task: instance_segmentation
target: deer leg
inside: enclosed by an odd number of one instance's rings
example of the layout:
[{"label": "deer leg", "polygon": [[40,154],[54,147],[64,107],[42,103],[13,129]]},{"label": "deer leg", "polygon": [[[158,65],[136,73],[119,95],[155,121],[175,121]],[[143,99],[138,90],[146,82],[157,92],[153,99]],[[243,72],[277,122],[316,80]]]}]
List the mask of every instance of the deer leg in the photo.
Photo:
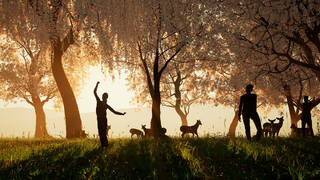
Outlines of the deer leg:
[{"label": "deer leg", "polygon": [[197,136],[198,137],[199,137],[196,131],[195,133]]}]

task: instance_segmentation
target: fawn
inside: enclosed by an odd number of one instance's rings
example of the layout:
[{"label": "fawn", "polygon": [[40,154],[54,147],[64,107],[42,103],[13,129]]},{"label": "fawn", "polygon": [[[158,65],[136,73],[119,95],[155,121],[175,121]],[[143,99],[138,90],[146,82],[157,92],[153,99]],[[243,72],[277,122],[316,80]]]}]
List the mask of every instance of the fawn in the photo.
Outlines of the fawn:
[{"label": "fawn", "polygon": [[[301,128],[297,128],[293,123],[290,128],[292,128],[294,130],[296,138],[297,137],[303,137],[303,129]],[[305,128],[305,135],[307,136],[311,136],[311,133],[310,128]]]},{"label": "fawn", "polygon": [[111,129],[111,125],[108,125],[106,129],[106,136],[109,137],[108,134],[109,130]]},{"label": "fawn", "polygon": [[[276,133],[278,137],[278,135],[280,130],[283,124],[284,118],[283,120],[283,116],[279,118],[278,117],[275,119],[273,120],[267,119],[271,122],[269,123],[264,123],[263,126],[263,130],[261,131],[265,132],[265,133],[266,138],[269,132],[269,134],[270,138],[272,134],[273,138],[274,137]],[[276,119],[279,120],[279,123],[274,123],[274,122]]]},{"label": "fawn", "polygon": [[196,120],[198,121],[194,124],[196,125],[190,126],[181,126],[180,129],[181,133],[182,131],[182,136],[183,138],[185,134],[188,133],[192,133],[193,137],[195,133],[196,134],[198,138],[197,128],[198,130],[199,125],[203,125],[202,124],[200,120]]},{"label": "fawn", "polygon": [[128,131],[131,133],[131,137],[132,139],[133,135],[136,135],[138,137],[143,137],[143,132],[140,130],[133,128],[132,128]]},{"label": "fawn", "polygon": [[268,119],[268,121],[271,123],[265,123],[263,124],[263,128],[262,132],[264,132],[264,136],[267,137],[268,136],[268,132],[270,137],[271,137],[271,132],[275,130],[273,128],[272,130],[275,120],[277,119],[272,120]]},{"label": "fawn", "polygon": [[[151,129],[147,129],[146,126],[147,125],[142,125],[142,129],[143,129],[145,133],[145,137],[151,137],[152,135],[152,130]],[[161,135],[165,135],[166,131],[167,131],[166,128],[161,128],[160,133]]]},{"label": "fawn", "polygon": [[146,137],[151,137],[152,136],[152,132],[151,129],[148,129],[147,130],[146,125],[142,125],[142,129],[144,130],[145,136]]}]

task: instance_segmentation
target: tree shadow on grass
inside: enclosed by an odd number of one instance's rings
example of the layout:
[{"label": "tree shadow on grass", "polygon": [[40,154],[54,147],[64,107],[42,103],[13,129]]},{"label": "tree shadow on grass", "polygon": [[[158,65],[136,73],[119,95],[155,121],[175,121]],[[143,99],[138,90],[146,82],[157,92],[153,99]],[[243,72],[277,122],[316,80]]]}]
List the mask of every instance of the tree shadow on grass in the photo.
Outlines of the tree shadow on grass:
[{"label": "tree shadow on grass", "polygon": [[121,140],[110,143],[109,147],[105,149],[97,147],[89,148],[76,144],[65,144],[53,146],[37,151],[32,154],[25,160],[17,162],[6,168],[0,169],[0,177],[4,178],[9,177],[12,179],[96,179],[182,179],[192,179],[191,170],[189,169],[188,162],[181,157],[172,141],[168,140],[150,140],[137,140],[133,141],[127,140]]},{"label": "tree shadow on grass", "polygon": [[42,149],[30,155],[28,159],[21,161],[15,163],[9,167],[1,170],[0,177],[9,177],[12,179],[35,179],[33,178],[42,179],[80,179],[85,178],[87,174],[91,174],[94,169],[90,166],[91,162],[90,161],[103,152],[103,149],[97,147],[92,149],[83,149],[82,146],[66,144],[55,146],[51,146],[45,149]]},{"label": "tree shadow on grass", "polygon": [[191,172],[188,165],[188,162],[178,155],[178,151],[175,147],[174,142],[168,139],[165,140],[161,139],[157,140],[151,139],[145,139],[139,140],[128,141],[116,143],[107,151],[105,157],[99,158],[100,163],[104,168],[96,174],[95,173],[94,179],[192,179]]},{"label": "tree shadow on grass", "polygon": [[249,154],[244,150],[240,148],[234,147],[229,145],[229,139],[225,138],[219,138],[214,140],[208,139],[202,139],[195,141],[191,140],[189,145],[196,147],[194,155],[198,158],[202,165],[201,164],[203,176],[212,178],[213,179],[277,179],[281,177],[283,179],[292,179],[288,171],[287,172],[287,167],[282,166],[279,164],[275,163],[273,159],[267,159],[260,156],[254,157],[254,154]]},{"label": "tree shadow on grass", "polygon": [[[161,139],[157,140],[151,139],[123,140],[111,141],[110,145],[106,150],[95,146],[82,145],[77,143],[51,146],[45,149],[40,150],[30,155],[28,159],[14,163],[9,167],[1,169],[0,177],[15,179],[123,179],[258,179],[291,179],[292,175],[288,169],[288,164],[283,161],[277,156],[278,152],[268,155],[263,151],[268,143],[271,145],[276,142],[267,142],[250,143],[244,140],[238,139],[234,140],[226,138],[186,138],[182,139]],[[286,158],[287,153],[282,153],[280,158]],[[290,142],[288,146],[292,146]]]}]

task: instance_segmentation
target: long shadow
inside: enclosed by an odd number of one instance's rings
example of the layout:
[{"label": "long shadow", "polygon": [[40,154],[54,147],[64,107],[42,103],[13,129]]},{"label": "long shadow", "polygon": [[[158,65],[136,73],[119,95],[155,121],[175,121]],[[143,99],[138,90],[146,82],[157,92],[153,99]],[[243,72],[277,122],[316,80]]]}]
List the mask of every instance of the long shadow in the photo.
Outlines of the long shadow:
[{"label": "long shadow", "polygon": [[0,177],[4,178],[17,179],[35,179],[33,178],[42,179],[82,179],[88,173],[90,174],[93,170],[90,165],[90,161],[103,152],[103,149],[97,147],[91,150],[85,151],[81,151],[81,146],[69,145],[62,144],[62,145],[47,148],[39,151],[35,154],[30,155],[28,159],[21,161],[17,162],[11,166],[0,171]]},{"label": "long shadow", "polygon": [[[287,167],[285,167],[273,162],[273,160],[268,160],[264,158],[260,157],[255,159],[253,156],[249,155],[243,150],[233,147],[229,145],[229,139],[220,139],[214,140],[203,139],[195,141],[190,141],[190,144],[196,148],[196,153],[202,163],[203,171],[207,177],[210,177],[214,179],[277,179],[281,176],[281,179],[292,179],[288,171],[287,172]],[[201,156],[205,159],[200,159]]]},{"label": "long shadow", "polygon": [[[50,146],[31,155],[28,159],[18,162],[7,168],[1,170],[0,175],[0,179],[35,179],[258,179],[291,179],[292,177],[288,169],[288,163],[272,156],[268,157],[261,153],[259,148],[279,142],[279,149],[282,145],[282,141],[278,142],[263,140],[256,144],[259,149],[255,149],[255,143],[248,143],[245,141],[238,144],[232,144],[233,140],[226,138],[186,138],[182,139],[177,139],[156,140],[152,139],[132,140],[123,140],[111,141],[110,146],[106,149],[102,149],[98,147],[86,147],[86,145],[70,144],[65,144],[54,146]],[[284,142],[288,148],[292,148],[296,147],[293,140],[288,143]],[[286,151],[283,150],[281,158],[287,158]],[[259,153],[257,157],[253,157],[255,152]]]},{"label": "long shadow", "polygon": [[176,149],[172,140],[168,139],[153,140],[149,139],[139,140],[127,141],[123,143],[115,143],[112,148],[108,149],[106,156],[100,159],[99,158],[100,163],[98,164],[103,164],[103,169],[93,176],[95,180],[96,179],[194,179],[188,165],[188,161],[183,159],[178,153],[178,150]]}]

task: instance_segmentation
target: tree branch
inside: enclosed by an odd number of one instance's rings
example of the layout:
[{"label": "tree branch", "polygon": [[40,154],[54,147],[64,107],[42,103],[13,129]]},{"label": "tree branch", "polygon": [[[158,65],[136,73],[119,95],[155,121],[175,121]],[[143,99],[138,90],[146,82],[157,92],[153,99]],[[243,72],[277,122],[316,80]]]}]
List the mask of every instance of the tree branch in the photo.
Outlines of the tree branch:
[{"label": "tree branch", "polygon": [[147,82],[149,89],[149,93],[150,91],[151,96],[154,96],[154,89],[151,79],[150,73],[146,62],[144,58],[143,57],[141,46],[139,42],[137,43],[140,57],[140,59],[143,65],[143,67],[147,77]]},{"label": "tree branch", "polygon": [[74,43],[75,43],[73,35],[73,31],[71,27],[68,33],[65,37],[62,42],[62,52],[65,52],[68,48],[68,47]]},{"label": "tree branch", "polygon": [[166,68],[171,60],[180,52],[185,45],[186,44],[182,44],[181,47],[179,47],[173,55],[166,61],[164,65],[161,69],[159,73],[159,76],[160,78],[163,72]]}]

